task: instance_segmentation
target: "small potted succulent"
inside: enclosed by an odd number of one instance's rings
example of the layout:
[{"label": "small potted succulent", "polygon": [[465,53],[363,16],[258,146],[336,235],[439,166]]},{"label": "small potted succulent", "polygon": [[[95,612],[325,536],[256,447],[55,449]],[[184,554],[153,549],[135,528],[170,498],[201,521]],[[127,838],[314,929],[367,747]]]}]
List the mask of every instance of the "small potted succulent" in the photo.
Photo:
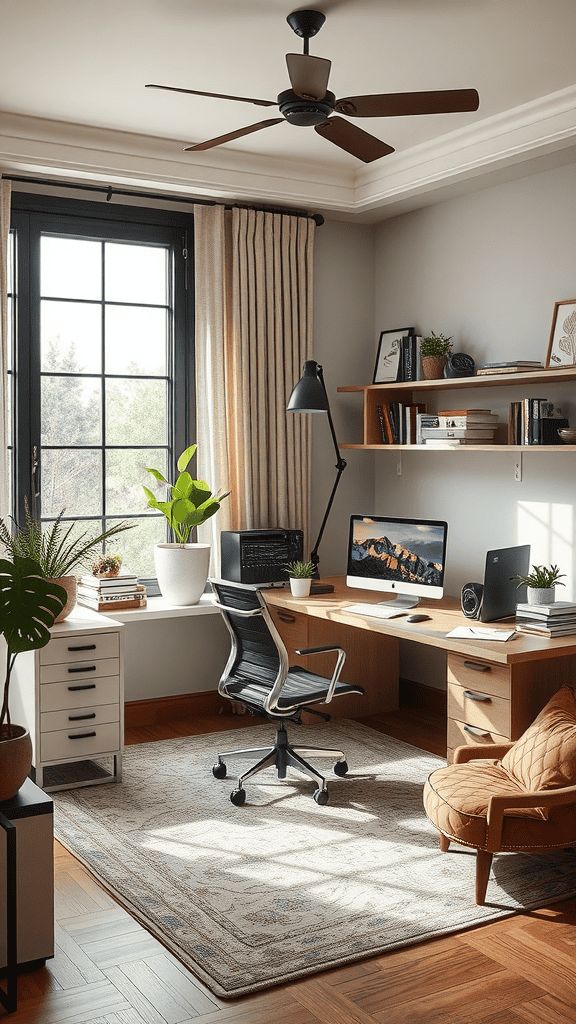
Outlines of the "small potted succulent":
[{"label": "small potted succulent", "polygon": [[533,565],[530,573],[524,576],[520,575],[513,577],[517,582],[517,588],[523,585],[527,586],[527,600],[529,604],[553,604],[555,600],[555,585],[564,585],[559,578],[566,575],[561,573],[558,566],[554,564],[550,567]]},{"label": "small potted succulent", "polygon": [[447,337],[442,334],[436,334],[433,330],[430,335],[422,338],[420,348],[422,363],[423,374],[425,379],[435,379],[442,378],[447,355],[452,351],[452,336]]},{"label": "small potted succulent", "polygon": [[118,576],[122,561],[121,556],[117,554],[113,555],[107,554],[102,554],[92,565],[92,575],[101,578],[113,578]]},{"label": "small potted succulent", "polygon": [[315,567],[313,563],[309,561],[300,561],[296,560],[287,564],[286,569],[288,573],[291,591],[292,595],[296,597],[304,597],[308,596],[310,592],[312,579],[315,573]]}]

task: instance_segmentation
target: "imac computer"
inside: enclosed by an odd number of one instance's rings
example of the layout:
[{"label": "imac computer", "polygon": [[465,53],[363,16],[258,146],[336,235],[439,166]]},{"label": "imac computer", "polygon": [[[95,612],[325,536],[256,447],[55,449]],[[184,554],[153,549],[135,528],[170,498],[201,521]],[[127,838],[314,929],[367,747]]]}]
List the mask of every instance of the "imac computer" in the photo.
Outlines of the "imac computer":
[{"label": "imac computer", "polygon": [[442,521],[395,518],[376,515],[352,515],[350,519],[346,584],[350,587],[398,595],[395,601],[385,603],[400,611],[415,607],[423,597],[440,599],[443,595],[447,534],[447,523]]}]

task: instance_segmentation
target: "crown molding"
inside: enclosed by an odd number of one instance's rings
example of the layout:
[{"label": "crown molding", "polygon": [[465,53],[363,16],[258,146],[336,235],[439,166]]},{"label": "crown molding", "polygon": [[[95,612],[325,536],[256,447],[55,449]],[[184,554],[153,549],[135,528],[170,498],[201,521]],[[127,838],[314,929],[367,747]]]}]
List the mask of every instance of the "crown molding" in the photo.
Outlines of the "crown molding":
[{"label": "crown molding", "polygon": [[576,146],[576,86],[572,86],[410,149],[357,169],[260,157],[228,148],[210,151],[209,157],[181,153],[179,141],[3,113],[0,131],[0,170],[6,173],[53,177],[59,181],[87,182],[174,193],[181,196],[266,203],[313,209],[328,216],[377,221],[401,211],[407,204],[427,205],[467,185],[468,190],[482,187],[481,180],[506,169],[511,177],[529,173],[530,163]]}]

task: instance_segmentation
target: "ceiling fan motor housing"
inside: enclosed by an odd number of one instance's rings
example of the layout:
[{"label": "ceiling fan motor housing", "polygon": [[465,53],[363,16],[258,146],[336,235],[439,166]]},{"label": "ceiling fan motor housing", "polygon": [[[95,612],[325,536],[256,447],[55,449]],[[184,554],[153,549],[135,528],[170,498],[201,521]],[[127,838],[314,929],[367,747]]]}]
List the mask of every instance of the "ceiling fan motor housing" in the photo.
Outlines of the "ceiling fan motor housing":
[{"label": "ceiling fan motor housing", "polygon": [[308,100],[304,99],[291,90],[286,90],[278,95],[277,100],[280,112],[289,123],[300,126],[311,126],[320,124],[324,121],[334,112],[336,100],[335,94],[328,90],[322,100]]}]

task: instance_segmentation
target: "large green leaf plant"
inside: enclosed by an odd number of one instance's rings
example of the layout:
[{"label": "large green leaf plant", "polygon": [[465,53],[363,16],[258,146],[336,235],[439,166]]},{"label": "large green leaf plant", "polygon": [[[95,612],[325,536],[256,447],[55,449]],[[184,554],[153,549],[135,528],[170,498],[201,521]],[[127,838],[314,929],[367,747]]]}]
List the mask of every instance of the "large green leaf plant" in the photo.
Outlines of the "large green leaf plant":
[{"label": "large green leaf plant", "polygon": [[168,486],[172,500],[159,501],[151,490],[144,486],[144,491],[148,500],[148,506],[163,512],[179,544],[187,544],[192,529],[202,524],[219,510],[221,502],[227,497],[230,492],[213,494],[208,484],[202,480],[195,480],[186,470],[197,449],[197,444],[193,444],[182,453],[177,462],[179,475],[174,484],[170,484],[159,470],[147,467],[147,471],[153,475],[157,481]]},{"label": "large green leaf plant", "polygon": [[51,639],[50,631],[55,619],[66,603],[67,593],[61,586],[44,578],[40,564],[32,558],[15,556],[13,561],[0,558],[0,634],[5,638],[7,646],[6,669],[2,705],[0,712],[0,737],[6,732],[5,738],[11,738],[11,724],[9,706],[9,691],[11,675],[15,659],[19,653],[35,650],[46,646]]}]

